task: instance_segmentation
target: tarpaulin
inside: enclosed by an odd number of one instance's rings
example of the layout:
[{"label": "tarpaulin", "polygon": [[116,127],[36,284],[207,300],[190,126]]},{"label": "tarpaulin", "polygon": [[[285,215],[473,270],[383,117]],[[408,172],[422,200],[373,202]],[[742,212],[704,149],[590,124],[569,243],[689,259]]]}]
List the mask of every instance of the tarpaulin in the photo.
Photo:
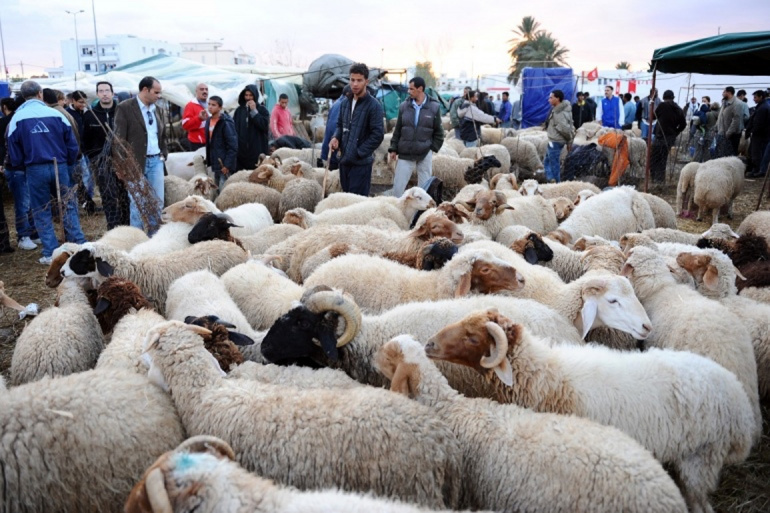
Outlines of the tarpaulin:
[{"label": "tarpaulin", "polygon": [[551,108],[548,99],[552,91],[558,89],[562,91],[566,100],[573,97],[574,89],[572,68],[525,68],[522,72],[522,128],[540,125],[544,123]]}]

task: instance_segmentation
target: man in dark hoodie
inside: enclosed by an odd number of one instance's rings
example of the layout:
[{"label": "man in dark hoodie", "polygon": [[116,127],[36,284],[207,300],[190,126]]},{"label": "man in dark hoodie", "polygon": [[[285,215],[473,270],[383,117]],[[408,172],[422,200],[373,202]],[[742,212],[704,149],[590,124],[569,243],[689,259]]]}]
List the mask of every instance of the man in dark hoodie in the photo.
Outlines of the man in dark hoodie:
[{"label": "man in dark hoodie", "polygon": [[90,110],[86,111],[83,117],[83,127],[82,142],[83,152],[89,160],[92,171],[95,175],[100,192],[108,229],[121,225],[130,225],[129,202],[126,189],[122,181],[118,179],[111,164],[111,155],[109,149],[105,151],[107,143],[107,131],[113,129],[117,103],[114,99],[113,89],[111,83],[104,81],[99,81],[96,88],[99,103]]},{"label": "man in dark hoodie", "polygon": [[237,168],[230,171],[234,172],[246,169],[251,170],[256,169],[260,154],[268,154],[268,132],[270,115],[267,109],[258,103],[259,95],[256,85],[249,84],[240,94],[238,99],[239,105],[233,115],[233,119],[238,141]]}]

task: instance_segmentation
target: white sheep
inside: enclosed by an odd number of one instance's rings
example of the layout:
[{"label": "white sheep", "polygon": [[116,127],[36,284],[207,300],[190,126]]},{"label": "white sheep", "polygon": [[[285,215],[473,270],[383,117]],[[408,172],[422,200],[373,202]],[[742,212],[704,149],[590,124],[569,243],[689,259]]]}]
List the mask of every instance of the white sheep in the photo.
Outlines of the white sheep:
[{"label": "white sheep", "polygon": [[245,361],[227,373],[227,379],[246,379],[253,380],[266,384],[286,386],[303,389],[328,388],[340,388],[347,389],[367,386],[354,380],[340,370],[325,368],[317,369],[292,365],[288,366],[269,364],[262,364],[251,361]]},{"label": "white sheep", "polygon": [[647,201],[653,214],[654,224],[656,228],[664,228],[675,229],[677,228],[676,219],[676,214],[670,204],[662,198],[651,194],[640,192],[639,194]]},{"label": "white sheep", "polygon": [[273,166],[265,164],[260,165],[249,177],[249,182],[259,184],[276,190],[281,193],[288,183],[295,180],[303,174],[301,170],[302,165],[299,163],[289,165],[289,169],[286,173]]},{"label": "white sheep", "polygon": [[138,258],[156,255],[161,255],[185,249],[191,246],[188,237],[193,225],[183,222],[171,222],[163,224],[153,236],[148,240],[137,245],[128,252],[131,257]]},{"label": "white sheep", "polygon": [[532,195],[539,194],[548,199],[552,199],[560,197],[575,198],[582,191],[587,190],[597,194],[601,192],[599,188],[592,184],[587,182],[577,181],[567,181],[551,184],[541,184],[533,179],[528,179],[521,182],[519,190],[522,195]]},{"label": "white sheep", "polygon": [[755,422],[754,436],[760,436],[762,423],[757,387],[757,369],[750,335],[742,322],[723,305],[702,296],[690,287],[676,283],[664,258],[652,249],[644,247],[634,247],[630,253],[621,273],[628,277],[652,322],[653,330],[646,342],[649,346],[687,351],[706,356],[733,373],[742,384],[754,412]]},{"label": "white sheep", "polygon": [[489,188],[496,190],[505,191],[510,191],[514,190],[518,192],[519,187],[517,181],[516,176],[510,173],[504,174],[501,173],[496,175],[491,178],[489,184]]},{"label": "white sheep", "polygon": [[728,224],[716,223],[711,226],[707,231],[701,234],[696,234],[668,228],[655,228],[642,231],[641,234],[646,236],[655,242],[669,242],[696,245],[700,238],[719,239],[729,239],[738,238],[738,234],[733,231]]},{"label": "white sheep", "polygon": [[473,211],[472,224],[483,226],[495,239],[504,228],[511,225],[523,225],[539,233],[547,233],[553,231],[559,226],[553,206],[541,196],[536,196],[516,198],[509,198],[499,191],[482,191],[477,192],[472,201],[466,203],[467,207]]},{"label": "white sheep", "polygon": [[279,216],[283,217],[287,211],[297,208],[303,208],[308,211],[313,212],[318,204],[323,198],[323,191],[322,186],[313,179],[299,178],[288,183],[282,192],[279,204]]},{"label": "white sheep", "polygon": [[[265,206],[259,203],[246,203],[241,205],[227,209],[224,213],[230,216],[239,227],[232,228],[229,233],[236,237],[243,237],[256,234],[262,230],[273,225],[272,216]],[[213,213],[217,214],[223,212],[212,202],[200,197],[190,196],[165,208],[162,213],[162,220],[166,223],[180,222],[194,225],[205,213]]]},{"label": "white sheep", "polygon": [[193,152],[177,152],[169,153],[166,159],[165,166],[169,176],[175,176],[187,181],[197,174],[206,174],[206,167],[204,163],[206,153],[205,148],[200,148]]},{"label": "white sheep", "polygon": [[[470,367],[489,377],[497,376],[495,400],[509,402],[538,411],[581,416],[619,429],[638,441],[662,463],[669,464],[681,484],[684,497],[691,511],[712,511],[707,496],[716,489],[722,465],[743,462],[750,452],[755,424],[751,407],[741,385],[733,374],[711,360],[691,353],[651,349],[643,353],[615,351],[599,346],[552,346],[529,333],[526,329],[492,309],[472,314],[461,321],[447,326],[426,342],[425,353],[433,359],[447,360]],[[475,346],[469,347],[466,340],[476,340]]]},{"label": "white sheep", "polygon": [[433,175],[442,181],[445,187],[450,188],[460,188],[466,185],[464,174],[466,170],[474,165],[475,160],[468,158],[456,158],[441,154],[435,154],[432,159],[432,171]]},{"label": "white sheep", "polygon": [[280,193],[274,189],[257,184],[246,182],[238,182],[224,189],[217,198],[215,203],[218,208],[224,211],[248,203],[260,203],[264,205],[270,213],[275,223],[280,221],[279,215]]},{"label": "white sheep", "polygon": [[761,399],[770,399],[770,322],[770,305],[737,295],[735,267],[728,256],[714,248],[705,250],[682,252],[676,257],[676,262],[690,274],[698,291],[705,296],[719,301],[741,320],[751,336],[757,368],[758,382],[758,392]]},{"label": "white sheep", "polygon": [[264,330],[269,328],[277,318],[292,308],[294,302],[298,301],[304,293],[304,289],[284,276],[273,267],[257,260],[250,260],[232,268],[221,276],[221,280],[230,296],[247,319],[250,326],[256,330]]},{"label": "white sheep", "polygon": [[214,192],[218,186],[213,179],[204,174],[197,174],[187,181],[175,176],[169,175],[164,177],[164,206],[168,206],[182,200],[191,195],[198,195],[210,200],[214,199]]},{"label": "white sheep", "polygon": [[394,221],[403,230],[409,229],[411,219],[407,220],[399,208],[391,204],[383,202],[364,202],[353,204],[343,208],[327,210],[320,214],[314,214],[302,208],[297,208],[287,211],[283,218],[283,222],[297,225],[303,228],[320,225],[356,225],[365,224],[370,220],[376,217],[383,217]]},{"label": "white sheep", "polygon": [[411,268],[381,257],[357,254],[340,256],[318,267],[305,282],[306,288],[322,285],[338,288],[351,295],[359,306],[369,313],[379,313],[404,303],[461,297],[471,293],[492,294],[505,291],[513,291],[523,286],[524,279],[513,266],[481,248],[460,252],[438,271],[424,271]]},{"label": "white sheep", "polygon": [[164,317],[149,308],[143,308],[138,311],[129,313],[120,319],[113,329],[110,340],[100,355],[96,364],[95,369],[120,369],[129,370],[146,376],[147,368],[140,357],[143,351],[143,343],[148,332],[156,325],[165,321]]},{"label": "white sheep", "polygon": [[220,193],[226,188],[233,184],[237,183],[250,182],[251,174],[256,170],[242,170],[231,174],[226,180],[220,189]]},{"label": "white sheep", "polygon": [[314,213],[320,214],[327,210],[343,208],[350,205],[358,203],[377,201],[389,203],[399,208],[402,212],[405,218],[411,222],[415,215],[418,211],[425,210],[436,206],[435,202],[425,190],[419,187],[413,187],[408,189],[398,198],[390,196],[377,196],[372,198],[350,193],[335,193],[322,200],[316,207]]},{"label": "white sheep", "polygon": [[87,295],[78,282],[69,279],[62,282],[58,289],[58,306],[44,310],[27,325],[17,340],[14,348],[10,370],[10,385],[18,385],[39,380],[45,376],[52,377],[64,376],[93,368],[104,346],[104,341],[101,329],[88,301]]},{"label": "white sheep", "polygon": [[685,217],[690,217],[694,202],[693,193],[695,183],[695,179],[700,163],[698,162],[689,162],[680,171],[676,194],[675,206],[676,214]]},{"label": "white sheep", "polygon": [[[224,379],[222,371],[204,347],[203,340],[197,334],[208,330],[171,321],[156,327],[148,336],[146,347],[151,366],[149,376],[156,383],[167,386],[188,434],[193,435],[207,434],[219,437],[232,445],[239,461],[245,468],[267,478],[303,489],[320,489],[332,486],[404,500],[435,508],[453,507],[458,503],[461,457],[459,446],[449,427],[437,419],[430,410],[389,392],[366,387],[326,390],[321,388],[308,390],[264,384],[251,380]],[[380,458],[383,453],[391,454],[394,458]]]},{"label": "white sheep", "polygon": [[220,275],[232,267],[247,260],[247,253],[235,244],[218,240],[197,243],[183,250],[156,256],[147,256],[140,258],[133,258],[124,252],[114,250],[104,246],[97,246],[87,243],[69,259],[62,269],[63,276],[68,277],[72,276],[93,279],[100,282],[112,275],[125,278],[136,284],[145,295],[150,298],[158,312],[163,312],[168,287],[177,278],[195,270],[207,269],[216,274]]},{"label": "white sheep", "polygon": [[[247,236],[240,236],[238,237],[245,249],[255,255],[265,254],[271,246],[276,245],[284,241],[290,237],[304,231],[301,227],[289,224],[276,224],[260,230],[258,234]],[[232,233],[236,229],[230,229]]]},{"label": "white sheep", "polygon": [[466,452],[463,471],[463,506],[508,511],[565,511],[569,510],[661,512],[686,511],[685,504],[677,487],[658,462],[632,439],[616,429],[596,424],[577,417],[534,412],[513,404],[500,404],[488,399],[469,399],[452,389],[433,363],[428,360],[422,345],[407,335],[402,335],[385,344],[377,353],[376,366],[391,382],[391,388],[433,409],[438,417],[450,425]]},{"label": "white sheep", "polygon": [[604,192],[581,203],[575,208],[570,217],[560,224],[558,230],[566,235],[566,243],[573,242],[583,235],[597,235],[609,240],[617,240],[625,233],[636,232],[655,227],[653,213],[648,203],[643,196],[629,187],[617,187],[609,191]]},{"label": "white sheep", "polygon": [[0,496],[3,510],[16,512],[91,511],[120,511],[133,485],[158,455],[177,446],[184,438],[184,432],[171,401],[167,395],[144,376],[117,369],[87,371],[55,379],[45,379],[10,389],[0,397],[0,458],[3,470],[0,474]]},{"label": "white sheep", "polygon": [[294,488],[280,486],[269,480],[256,476],[234,462],[235,454],[229,444],[219,438],[208,436],[191,437],[174,450],[163,455],[146,471],[142,479],[133,489],[126,503],[125,511],[129,513],[144,511],[143,506],[149,503],[159,511],[189,511],[190,497],[195,497],[194,510],[198,513],[230,513],[234,511],[247,511],[254,512],[266,510],[277,513],[299,512],[310,513],[427,513],[433,511],[409,504],[331,489],[316,491],[301,491]]},{"label": "white sheep", "polygon": [[745,165],[738,157],[724,157],[705,162],[700,165],[695,178],[694,201],[698,208],[697,220],[701,221],[708,210],[712,210],[712,224],[717,223],[720,209],[726,206],[728,218],[732,218],[733,201],[739,195],[743,188]]},{"label": "white sheep", "polygon": [[488,144],[475,148],[466,148],[458,155],[462,158],[469,158],[474,160],[479,158],[479,151],[482,158],[483,156],[494,155],[502,165],[498,168],[490,168],[489,172],[490,176],[499,174],[501,173],[506,174],[510,173],[511,165],[511,157],[507,148],[498,143],[492,144]]},{"label": "white sheep", "polygon": [[766,211],[757,211],[750,214],[742,221],[737,230],[738,234],[743,235],[749,233],[753,233],[763,237],[768,241],[768,245],[770,245],[770,212]]},{"label": "white sheep", "polygon": [[535,145],[531,142],[518,137],[506,137],[499,143],[508,149],[510,156],[512,173],[518,178],[520,177],[519,170],[527,171],[527,175],[532,175],[544,169],[541,158]]},{"label": "white sheep", "polygon": [[316,158],[320,157],[320,151],[312,148],[294,149],[284,147],[286,148],[279,148],[272,152],[271,157],[275,158],[276,157],[280,158],[282,162],[284,162],[291,157],[295,157],[299,160],[307,163],[312,166],[314,166],[316,162]]}]

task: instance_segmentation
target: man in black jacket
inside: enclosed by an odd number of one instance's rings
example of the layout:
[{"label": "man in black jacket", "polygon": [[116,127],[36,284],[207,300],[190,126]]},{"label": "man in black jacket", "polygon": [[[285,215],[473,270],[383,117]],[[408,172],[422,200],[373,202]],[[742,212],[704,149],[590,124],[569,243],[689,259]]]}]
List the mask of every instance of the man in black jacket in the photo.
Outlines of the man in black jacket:
[{"label": "man in black jacket", "polygon": [[112,131],[117,107],[111,83],[104,81],[99,81],[96,88],[99,103],[90,110],[86,110],[83,116],[82,151],[88,159],[92,172],[96,177],[97,184],[99,188],[108,229],[121,225],[126,225],[130,224],[129,209],[129,202],[125,186],[121,180],[117,178],[113,168],[107,133]]},{"label": "man in black jacket", "polygon": [[222,110],[223,104],[222,98],[218,96],[210,96],[208,100],[208,110],[210,115],[205,122],[206,159],[215,175],[215,181],[220,190],[237,165],[238,139],[232,118]]},{"label": "man in black jacket", "polygon": [[231,170],[233,173],[240,170],[252,170],[256,168],[258,163],[260,154],[268,155],[268,132],[270,115],[267,109],[259,103],[259,93],[255,85],[250,84],[246,86],[239,96],[238,100],[239,106],[233,114],[233,120],[238,139],[237,143],[238,151],[236,168]]},{"label": "man in black jacket", "polygon": [[755,170],[746,175],[751,178],[756,178],[765,176],[767,169],[761,167],[762,161],[770,140],[770,101],[766,97],[766,92],[762,90],[758,90],[753,93],[753,98],[756,104],[756,108],[749,121],[746,127],[746,136],[750,138],[750,144],[749,153],[751,166]]},{"label": "man in black jacket", "polygon": [[687,124],[683,110],[674,101],[675,96],[672,90],[666,90],[663,95],[663,101],[655,108],[654,113],[657,122],[654,129],[655,138],[652,145],[651,166],[651,177],[653,181],[661,183],[665,180],[665,171],[669,153],[675,142],[676,137],[686,128]]},{"label": "man in black jacket", "polygon": [[399,197],[403,194],[410,178],[415,170],[417,171],[417,185],[424,188],[426,183],[432,175],[432,152],[438,152],[443,143],[444,135],[441,118],[439,104],[436,100],[425,94],[425,80],[421,77],[415,77],[409,81],[409,94],[411,98],[400,105],[396,124],[389,149],[390,159],[398,159],[395,171],[393,191],[394,196]]},{"label": "man in black jacket", "polygon": [[340,161],[340,180],[343,191],[368,196],[370,191],[373,154],[384,138],[383,109],[379,102],[367,92],[369,70],[365,63],[357,63],[350,66],[350,84],[352,96],[342,100],[335,136],[330,140],[330,147],[333,152],[340,148],[342,153]]}]

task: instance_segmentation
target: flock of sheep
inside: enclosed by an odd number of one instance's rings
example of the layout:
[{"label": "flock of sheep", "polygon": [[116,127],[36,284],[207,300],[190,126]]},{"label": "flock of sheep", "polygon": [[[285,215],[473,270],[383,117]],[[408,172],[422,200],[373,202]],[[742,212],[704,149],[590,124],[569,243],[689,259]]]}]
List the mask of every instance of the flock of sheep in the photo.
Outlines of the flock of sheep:
[{"label": "flock of sheep", "polygon": [[[762,434],[761,401],[770,400],[770,213],[749,215],[736,233],[719,223],[700,236],[676,230],[676,211],[660,198],[623,186],[604,191],[588,182],[537,183],[542,135],[483,128],[481,149],[464,149],[450,137],[434,160],[434,174],[459,193],[439,206],[422,188],[409,188],[402,197],[367,198],[339,192],[339,175],[313,167],[315,150],[277,150],[254,170],[235,173],[219,191],[207,174],[200,154],[170,159],[162,228],[151,238],[133,227],[117,227],[91,243],[58,247],[45,279],[59,299],[29,323],[16,342],[7,386],[0,380],[0,511],[253,512],[488,510],[526,512],[712,512],[708,495],[717,488],[722,467],[743,463]],[[692,198],[702,211],[729,206],[739,191],[744,169],[736,158],[687,165],[681,174],[678,210]],[[375,175],[386,182],[393,173],[383,153],[375,164]],[[631,144],[631,166],[643,162]]]}]

